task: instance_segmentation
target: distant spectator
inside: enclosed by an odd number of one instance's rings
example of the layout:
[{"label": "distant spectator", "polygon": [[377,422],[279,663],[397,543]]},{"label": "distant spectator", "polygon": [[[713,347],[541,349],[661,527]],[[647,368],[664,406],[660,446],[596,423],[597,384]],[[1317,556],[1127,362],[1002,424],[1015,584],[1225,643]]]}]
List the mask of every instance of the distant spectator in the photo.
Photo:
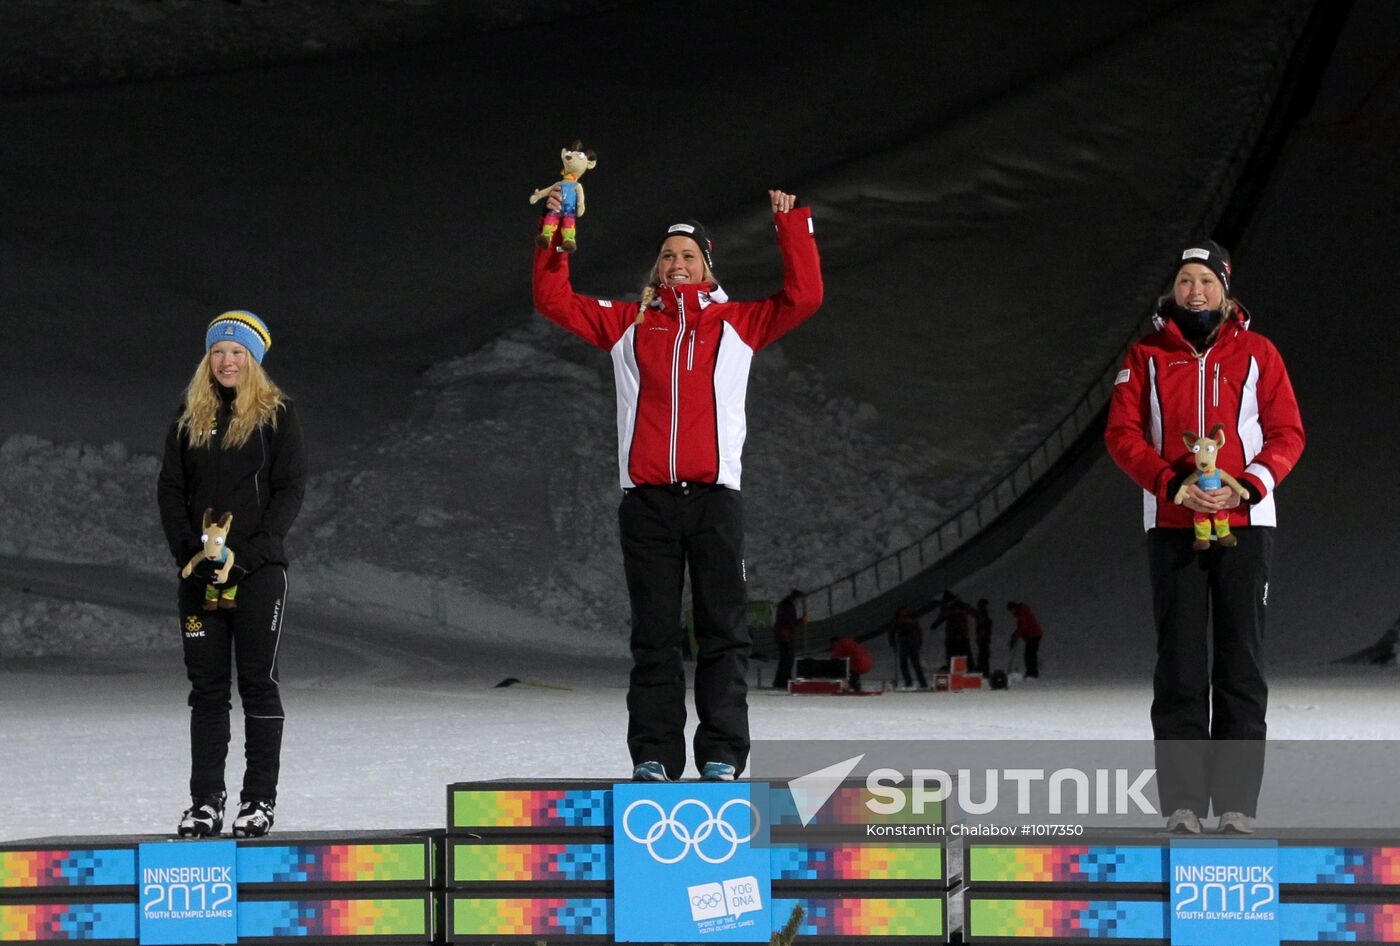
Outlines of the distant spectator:
[{"label": "distant spectator", "polygon": [[896,653],[898,672],[902,676],[905,688],[912,688],[916,677],[920,689],[924,690],[928,689],[928,683],[923,671],[921,655],[923,632],[918,620],[912,610],[906,607],[900,607],[896,613],[890,632],[890,641]]},{"label": "distant spectator", "polygon": [[945,590],[941,600],[939,615],[930,625],[930,632],[943,625],[945,631],[945,669],[951,666],[952,658],[958,656],[972,658],[972,648],[970,625],[974,610],[951,590]]},{"label": "distant spectator", "polygon": [[778,649],[777,664],[772,686],[778,689],[786,689],[791,676],[794,657],[794,648],[798,630],[802,622],[798,613],[798,603],[803,600],[802,591],[793,588],[777,605],[774,626],[774,636]]},{"label": "distant spectator", "polygon": [[1016,626],[1010,640],[1010,647],[1014,648],[1017,641],[1025,641],[1025,678],[1038,678],[1038,654],[1043,633],[1042,629],[1035,615],[1028,605],[1022,602],[1010,601],[1006,607],[1015,618]]},{"label": "distant spectator", "polygon": [[976,604],[975,614],[976,658],[974,669],[985,676],[990,675],[990,653],[992,634],[992,620],[989,610],[989,603],[987,599],[981,597]]},{"label": "distant spectator", "polygon": [[830,638],[830,654],[833,659],[848,658],[848,684],[850,691],[862,692],[862,676],[873,670],[874,660],[867,648],[854,638],[847,636]]}]

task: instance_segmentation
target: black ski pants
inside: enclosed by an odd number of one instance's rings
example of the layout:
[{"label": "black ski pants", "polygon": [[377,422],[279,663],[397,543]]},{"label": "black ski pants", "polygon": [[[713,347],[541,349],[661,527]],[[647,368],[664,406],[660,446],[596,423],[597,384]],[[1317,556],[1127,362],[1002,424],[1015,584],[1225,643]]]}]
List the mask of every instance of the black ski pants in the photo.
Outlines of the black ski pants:
[{"label": "black ski pants", "polygon": [[241,800],[276,800],[284,717],[276,662],[287,598],[287,579],[284,567],[268,564],[245,577],[238,585],[236,609],[203,612],[204,582],[187,580],[180,582],[178,595],[185,665],[190,684],[191,795],[196,797],[225,791],[224,769],[230,738],[230,724],[232,669],[236,666],[238,687],[244,715],[245,770]]},{"label": "black ski pants", "polygon": [[897,644],[899,671],[906,687],[911,687],[916,677],[920,688],[927,689],[928,683],[922,668],[921,647],[917,643],[910,641]]},{"label": "black ski pants", "polygon": [[698,723],[693,745],[696,767],[712,761],[732,764],[742,773],[750,748],[746,677],[751,644],[744,618],[745,599],[741,499],[739,491],[708,484],[673,484],[664,486],[640,486],[626,491],[619,508],[620,537],[631,607],[631,651],[633,659],[627,702],[629,716],[628,745],[633,763],[659,761],[671,779],[680,778],[685,768],[686,683],[682,663],[682,594],[687,568],[690,576],[697,648],[694,693]]},{"label": "black ski pants", "polygon": [[1234,810],[1254,817],[1263,773],[1268,688],[1263,674],[1262,655],[1269,573],[1274,541],[1274,528],[1250,527],[1233,531],[1239,541],[1236,547],[1194,551],[1192,529],[1150,529],[1148,543],[1157,637],[1157,656],[1151,714],[1157,759],[1160,800],[1163,815],[1185,807],[1204,818],[1213,804],[1216,814]]},{"label": "black ski pants", "polygon": [[1039,664],[1038,655],[1042,638],[1034,637],[1025,640],[1025,677],[1030,678],[1039,678]]}]

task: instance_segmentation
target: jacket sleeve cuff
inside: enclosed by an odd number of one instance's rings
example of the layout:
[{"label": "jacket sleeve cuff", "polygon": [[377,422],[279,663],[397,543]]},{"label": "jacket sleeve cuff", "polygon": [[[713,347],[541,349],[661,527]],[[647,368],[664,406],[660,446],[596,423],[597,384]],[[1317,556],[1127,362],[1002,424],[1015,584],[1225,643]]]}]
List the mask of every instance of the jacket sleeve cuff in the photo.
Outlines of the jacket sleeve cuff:
[{"label": "jacket sleeve cuff", "polygon": [[785,231],[806,232],[810,234],[814,232],[811,209],[807,207],[796,207],[785,213],[779,212],[774,214],[775,225],[780,232]]},{"label": "jacket sleeve cuff", "polygon": [[1169,502],[1174,504],[1178,493],[1185,482],[1188,474],[1176,474],[1168,479],[1166,485],[1166,494],[1165,499]]},{"label": "jacket sleeve cuff", "polygon": [[1260,478],[1250,473],[1244,473],[1236,479],[1249,491],[1249,497],[1243,501],[1250,506],[1256,505],[1266,497],[1268,490]]},{"label": "jacket sleeve cuff", "polygon": [[1185,479],[1186,475],[1175,473],[1172,467],[1166,466],[1157,475],[1156,496],[1159,501],[1170,503],[1174,502],[1175,496]]}]

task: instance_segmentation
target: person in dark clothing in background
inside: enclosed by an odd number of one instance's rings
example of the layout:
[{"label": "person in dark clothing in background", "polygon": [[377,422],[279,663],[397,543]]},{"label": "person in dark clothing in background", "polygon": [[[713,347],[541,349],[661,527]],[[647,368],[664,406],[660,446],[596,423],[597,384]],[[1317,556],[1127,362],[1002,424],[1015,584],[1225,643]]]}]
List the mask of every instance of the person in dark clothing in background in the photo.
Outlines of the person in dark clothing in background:
[{"label": "person in dark clothing in background", "polygon": [[848,662],[848,686],[852,692],[862,692],[862,676],[874,669],[874,659],[866,648],[852,636],[831,637],[830,646],[830,656],[837,659],[846,658]]},{"label": "person in dark clothing in background", "polygon": [[976,659],[974,670],[986,676],[990,674],[990,653],[992,634],[992,620],[989,610],[989,601],[984,598],[979,598],[975,610]]},{"label": "person in dark clothing in background", "polygon": [[1009,645],[1013,650],[1018,640],[1025,642],[1025,678],[1037,678],[1039,674],[1038,654],[1043,633],[1037,618],[1029,606],[1022,602],[1008,601],[1007,610],[1011,612],[1016,622],[1016,627],[1010,639]]},{"label": "person in dark clothing in background", "polygon": [[246,764],[239,810],[231,828],[236,838],[266,835],[273,823],[284,720],[276,661],[287,597],[285,538],[301,508],[307,473],[301,428],[293,405],[260,367],[272,340],[265,324],[251,312],[229,311],[212,320],[205,332],[206,352],[188,386],[183,403],[167,434],[157,490],[160,519],[178,571],[203,551],[202,529],[205,510],[233,515],[225,548],[235,553],[225,585],[238,587],[235,607],[205,611],[206,588],[214,578],[214,562],[203,557],[177,590],[186,671],[190,683],[191,807],[183,813],[177,832],[184,837],[212,837],[222,830],[226,795],[224,769],[230,737],[231,656],[235,667],[244,719]]},{"label": "person in dark clothing in background", "polygon": [[972,609],[951,590],[945,590],[941,600],[939,615],[929,626],[930,632],[943,625],[945,631],[945,670],[950,668],[953,657],[960,656],[971,658],[972,650],[970,624],[973,614]]},{"label": "person in dark clothing in background", "polygon": [[922,667],[921,652],[923,640],[923,631],[917,617],[909,607],[901,607],[897,611],[890,630],[890,642],[896,653],[896,659],[899,673],[902,677],[906,688],[912,688],[916,677],[920,690],[928,690],[928,683]]},{"label": "person in dark clothing in background", "polygon": [[792,589],[777,605],[774,624],[774,638],[778,648],[777,662],[773,683],[773,688],[786,689],[792,673],[797,633],[801,623],[798,613],[798,602],[802,600],[802,593],[797,589]]}]

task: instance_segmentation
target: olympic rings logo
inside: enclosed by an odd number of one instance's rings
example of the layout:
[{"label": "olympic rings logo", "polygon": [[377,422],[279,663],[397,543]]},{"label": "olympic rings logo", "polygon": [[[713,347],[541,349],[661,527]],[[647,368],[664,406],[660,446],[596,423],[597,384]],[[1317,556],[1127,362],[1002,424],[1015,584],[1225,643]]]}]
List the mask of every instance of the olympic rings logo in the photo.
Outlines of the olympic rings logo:
[{"label": "olympic rings logo", "polygon": [[711,909],[719,905],[722,901],[722,896],[718,894],[695,895],[691,899],[692,905],[699,909]]},{"label": "olympic rings logo", "polygon": [[[710,864],[721,864],[732,858],[740,846],[752,840],[759,832],[759,815],[757,807],[747,799],[737,798],[726,801],[715,813],[705,802],[693,798],[680,801],[668,813],[662,805],[652,799],[640,799],[631,803],[625,810],[622,819],[623,830],[632,841],[646,846],[652,859],[661,864],[674,864],[682,860],[693,850],[700,859]],[[738,828],[726,819],[726,813],[736,804],[749,808],[751,825],[749,832],[741,838]],[[640,808],[653,808],[657,819],[639,836],[632,823],[633,813]],[[729,845],[729,850],[720,857],[714,857],[701,846],[713,833]],[[680,852],[674,856],[665,856],[657,851],[657,843],[669,835],[681,844]],[[692,807],[703,813],[704,819],[693,829],[678,818],[681,813]]]}]

